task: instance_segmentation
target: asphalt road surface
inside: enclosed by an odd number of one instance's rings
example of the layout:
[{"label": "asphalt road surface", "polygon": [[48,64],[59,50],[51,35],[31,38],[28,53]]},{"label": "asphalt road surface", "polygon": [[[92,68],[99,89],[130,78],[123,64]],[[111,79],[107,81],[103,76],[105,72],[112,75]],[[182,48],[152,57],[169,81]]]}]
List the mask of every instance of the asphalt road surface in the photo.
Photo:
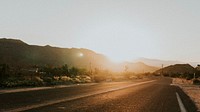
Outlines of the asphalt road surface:
[{"label": "asphalt road surface", "polygon": [[171,85],[172,79],[168,78],[157,78],[155,79],[150,79],[134,81],[106,83],[82,85],[73,86],[60,88],[56,88],[40,90],[28,91],[8,93],[0,93],[0,112],[15,112],[19,111],[36,112],[196,112],[196,107],[186,94],[179,88],[173,85]]}]

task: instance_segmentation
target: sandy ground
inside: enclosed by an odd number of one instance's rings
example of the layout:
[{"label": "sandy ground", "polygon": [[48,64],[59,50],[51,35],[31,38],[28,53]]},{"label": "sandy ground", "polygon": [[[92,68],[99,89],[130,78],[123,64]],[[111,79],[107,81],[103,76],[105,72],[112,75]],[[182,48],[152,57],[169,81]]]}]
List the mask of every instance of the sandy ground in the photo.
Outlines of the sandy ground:
[{"label": "sandy ground", "polygon": [[173,84],[178,86],[183,89],[184,92],[194,101],[196,106],[197,106],[199,112],[200,110],[200,85],[194,85],[193,86],[192,81],[179,78],[174,78],[173,80]]}]

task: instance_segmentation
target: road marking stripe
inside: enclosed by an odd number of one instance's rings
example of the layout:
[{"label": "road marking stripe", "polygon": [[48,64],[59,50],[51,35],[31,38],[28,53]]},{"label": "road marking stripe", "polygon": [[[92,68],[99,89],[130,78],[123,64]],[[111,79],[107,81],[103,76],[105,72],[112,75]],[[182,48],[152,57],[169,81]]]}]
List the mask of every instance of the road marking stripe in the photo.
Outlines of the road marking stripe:
[{"label": "road marking stripe", "polygon": [[84,94],[80,96],[76,96],[69,98],[65,98],[60,100],[50,101],[39,104],[32,105],[18,108],[10,110],[6,110],[2,112],[17,112],[24,111],[37,108],[41,107],[55,104],[64,102],[69,101],[70,101],[82,98],[91,96],[100,94],[114,91],[121,90],[126,88],[140,85],[150,83],[155,81],[157,80],[149,80],[151,81],[147,81],[133,84],[117,88],[108,90],[100,91],[99,91],[92,93]]},{"label": "road marking stripe", "polygon": [[0,90],[0,94],[14,93],[19,92],[33,91],[42,90],[51,89],[62,88],[73,87],[78,86],[93,85],[98,84],[96,83],[90,83],[86,84],[79,84],[67,85],[63,85],[48,87],[40,87],[26,88],[12,89],[4,90]]},{"label": "road marking stripe", "polygon": [[185,106],[184,106],[182,101],[178,93],[176,91],[176,95],[178,102],[181,112],[187,112]]}]

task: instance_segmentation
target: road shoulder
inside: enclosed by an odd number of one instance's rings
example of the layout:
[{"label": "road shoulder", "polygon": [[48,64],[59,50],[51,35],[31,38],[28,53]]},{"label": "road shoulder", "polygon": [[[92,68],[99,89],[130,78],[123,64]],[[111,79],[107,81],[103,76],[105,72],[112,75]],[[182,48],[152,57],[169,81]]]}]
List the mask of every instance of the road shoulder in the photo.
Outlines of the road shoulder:
[{"label": "road shoulder", "polygon": [[200,97],[196,97],[199,95],[200,95],[200,94],[194,94],[195,91],[195,93],[199,91],[200,93],[200,91],[193,88],[193,89],[190,87],[194,86],[188,83],[181,83],[185,81],[180,81],[180,79],[178,78],[173,78],[172,85],[177,87],[177,93],[180,95],[181,99],[182,100],[184,105],[188,111],[189,112],[193,112],[197,111],[199,112],[200,110],[200,101],[199,99]]}]

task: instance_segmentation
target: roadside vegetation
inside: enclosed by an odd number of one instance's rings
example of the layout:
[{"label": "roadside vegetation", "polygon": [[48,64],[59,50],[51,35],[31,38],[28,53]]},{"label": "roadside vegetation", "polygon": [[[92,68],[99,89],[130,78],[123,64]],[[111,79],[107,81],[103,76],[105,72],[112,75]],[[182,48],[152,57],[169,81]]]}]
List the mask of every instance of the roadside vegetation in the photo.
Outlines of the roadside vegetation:
[{"label": "roadside vegetation", "polygon": [[159,76],[163,76],[175,78],[178,78],[190,81],[191,83],[192,81],[192,84],[196,85],[200,84],[200,65],[198,65],[195,67],[194,67],[189,64],[177,64],[173,65],[167,66],[154,72],[154,75]]},{"label": "roadside vegetation", "polygon": [[17,87],[29,87],[42,86],[63,85],[73,84],[80,83],[90,83],[94,82],[95,83],[103,82],[118,81],[136,79],[141,79],[142,77],[150,75],[150,73],[138,74],[136,74],[132,72],[127,72],[125,71],[121,73],[118,73],[112,72],[108,70],[101,70],[97,68],[96,68],[89,70],[81,68],[74,67],[70,67],[66,64],[62,66],[57,67],[51,66],[35,66],[37,65],[31,66],[21,67],[17,66],[17,67],[10,66],[6,64],[1,64],[0,67],[0,87],[2,88]]},{"label": "roadside vegetation", "polygon": [[10,66],[6,64],[0,64],[0,86],[1,88],[24,87],[30,87],[47,86],[60,85],[64,85],[86,83],[95,83],[104,82],[121,81],[128,80],[143,79],[144,77],[161,76],[177,78],[181,78],[192,82],[192,84],[199,85],[200,83],[200,71],[195,71],[195,73],[170,73],[172,72],[166,73],[168,72],[160,73],[155,72],[153,73],[140,73],[140,74],[128,71],[126,67],[123,72],[114,72],[104,69],[100,69],[96,68],[86,69],[74,67],[70,67],[66,64],[62,66],[48,66],[50,65],[42,66],[33,65],[25,66]]},{"label": "roadside vegetation", "polygon": [[185,73],[179,74],[181,73],[171,74],[172,73],[168,74],[166,73],[162,75],[163,74],[155,74],[155,73],[152,75],[159,76],[170,77],[184,80],[186,82],[190,82],[190,84],[196,85],[200,85],[200,72],[198,71],[196,71],[196,72],[192,74],[190,73]]}]

